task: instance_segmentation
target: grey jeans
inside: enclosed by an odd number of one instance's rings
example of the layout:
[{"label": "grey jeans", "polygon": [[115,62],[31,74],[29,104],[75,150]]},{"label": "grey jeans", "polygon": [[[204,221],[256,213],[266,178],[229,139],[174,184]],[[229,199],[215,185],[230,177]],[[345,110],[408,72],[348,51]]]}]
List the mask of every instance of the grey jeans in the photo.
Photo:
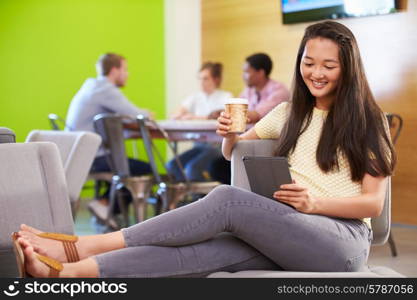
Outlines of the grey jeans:
[{"label": "grey jeans", "polygon": [[357,271],[367,262],[373,232],[361,220],[332,218],[324,216],[301,213],[288,206],[245,190],[225,185],[216,188],[205,197],[195,202],[160,215],[122,230],[127,248],[100,254],[95,257],[99,267],[100,277],[202,277],[216,271],[267,270],[281,270],[331,272]]}]

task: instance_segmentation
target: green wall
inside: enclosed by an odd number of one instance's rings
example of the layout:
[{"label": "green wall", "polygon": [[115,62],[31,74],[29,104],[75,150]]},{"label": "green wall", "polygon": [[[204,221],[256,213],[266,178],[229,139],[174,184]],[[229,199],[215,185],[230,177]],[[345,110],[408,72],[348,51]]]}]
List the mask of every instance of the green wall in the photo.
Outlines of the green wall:
[{"label": "green wall", "polygon": [[163,0],[0,0],[0,125],[13,129],[16,133],[18,141],[22,142],[31,129],[50,129],[47,116],[50,112],[65,117],[71,99],[87,77],[95,77],[95,62],[100,54],[111,51],[122,54],[127,58],[130,76],[123,92],[134,103],[140,107],[147,108],[155,112],[158,119],[165,117],[164,93],[164,31]]}]

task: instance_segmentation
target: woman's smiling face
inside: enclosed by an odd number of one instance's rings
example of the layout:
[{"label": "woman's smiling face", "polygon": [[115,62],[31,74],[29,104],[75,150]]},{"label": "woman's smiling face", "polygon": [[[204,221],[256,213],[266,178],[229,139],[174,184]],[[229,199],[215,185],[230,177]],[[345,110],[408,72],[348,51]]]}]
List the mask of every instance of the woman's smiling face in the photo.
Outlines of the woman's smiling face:
[{"label": "woman's smiling face", "polygon": [[339,46],[331,40],[326,38],[317,37],[309,40],[306,44],[303,54],[300,66],[300,71],[304,81],[313,96],[316,97],[316,101],[331,103],[334,101],[335,92],[339,81],[341,70],[339,59]]}]

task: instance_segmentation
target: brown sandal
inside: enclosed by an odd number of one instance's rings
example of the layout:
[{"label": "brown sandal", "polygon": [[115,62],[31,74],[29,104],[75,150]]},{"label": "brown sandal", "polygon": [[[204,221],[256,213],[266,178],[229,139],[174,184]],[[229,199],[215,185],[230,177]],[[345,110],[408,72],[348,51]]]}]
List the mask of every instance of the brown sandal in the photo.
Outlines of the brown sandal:
[{"label": "brown sandal", "polygon": [[78,236],[72,235],[63,234],[55,233],[44,232],[36,235],[43,238],[45,238],[60,241],[64,244],[63,245],[67,260],[70,263],[77,262],[80,260],[78,252],[76,247],[75,244],[78,240]]},{"label": "brown sandal", "polygon": [[[25,257],[22,248],[20,244],[17,240],[19,236],[17,232],[13,232],[12,237],[13,245],[16,259],[20,278],[31,277],[26,271],[25,266]],[[63,270],[63,264],[56,260],[42,255],[36,254],[37,259],[48,266],[50,270],[48,277],[55,278],[59,277],[59,273]]]}]

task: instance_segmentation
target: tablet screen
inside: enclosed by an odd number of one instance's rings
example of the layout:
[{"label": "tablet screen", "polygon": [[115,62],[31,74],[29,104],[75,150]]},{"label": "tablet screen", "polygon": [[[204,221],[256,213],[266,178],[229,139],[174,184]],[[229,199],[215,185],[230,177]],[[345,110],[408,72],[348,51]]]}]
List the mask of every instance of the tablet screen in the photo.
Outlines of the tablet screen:
[{"label": "tablet screen", "polygon": [[283,157],[274,157],[252,156],[243,156],[243,160],[250,186],[252,192],[277,201],[273,196],[274,192],[279,190],[280,185],[293,183],[290,173],[287,158]]}]

